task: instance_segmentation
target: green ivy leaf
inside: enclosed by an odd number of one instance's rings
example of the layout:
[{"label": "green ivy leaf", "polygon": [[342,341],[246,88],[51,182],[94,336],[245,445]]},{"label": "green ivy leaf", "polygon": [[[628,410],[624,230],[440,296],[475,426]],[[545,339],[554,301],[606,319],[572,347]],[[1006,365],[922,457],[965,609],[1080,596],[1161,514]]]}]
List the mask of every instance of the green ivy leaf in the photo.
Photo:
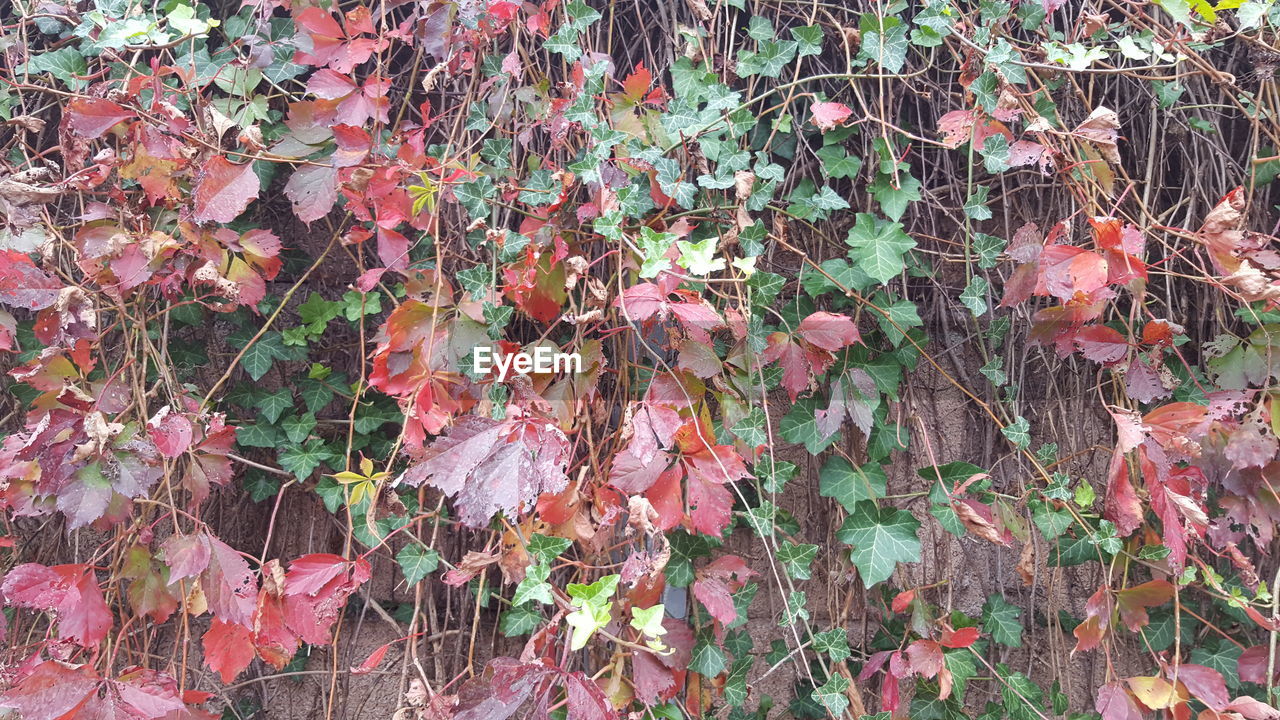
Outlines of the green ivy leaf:
[{"label": "green ivy leaf", "polygon": [[408,586],[412,587],[438,568],[439,562],[439,555],[437,551],[419,543],[414,542],[407,545],[397,553],[396,558],[401,568]]},{"label": "green ivy leaf", "polygon": [[984,276],[974,275],[970,279],[966,287],[959,296],[961,303],[967,307],[975,318],[980,317],[987,312],[988,308],[986,297],[990,285]]},{"label": "green ivy leaf", "polygon": [[1015,421],[1001,429],[1002,434],[1012,443],[1020,449],[1025,449],[1029,447],[1031,441],[1030,430],[1030,424],[1028,420],[1022,416],[1018,416]]},{"label": "green ivy leaf", "polygon": [[762,409],[757,406],[753,406],[748,414],[731,428],[732,432],[745,443],[748,447],[755,448],[768,443],[768,439],[765,426],[767,419]]},{"label": "green ivy leaf", "polygon": [[1023,626],[1019,619],[1022,612],[1020,608],[1008,602],[1000,594],[991,594],[983,607],[982,618],[982,626],[984,631],[989,634],[994,642],[1010,647],[1021,647]]},{"label": "green ivy leaf", "polygon": [[867,188],[876,199],[885,215],[892,220],[897,221],[901,219],[910,203],[921,199],[920,190],[922,185],[919,180],[905,171],[900,171],[896,178],[890,174],[878,174],[875,181]]},{"label": "green ivy leaf", "polygon": [[823,465],[820,471],[820,496],[836,499],[847,511],[852,512],[860,501],[880,499],[885,496],[887,479],[882,466],[875,463],[869,463],[860,467],[854,466],[846,458],[832,454]]},{"label": "green ivy leaf", "polygon": [[796,465],[787,461],[773,459],[771,455],[765,455],[753,466],[753,472],[761,482],[763,487],[768,493],[781,493],[785,486],[796,474],[798,469]]},{"label": "green ivy leaf", "polygon": [[573,542],[568,538],[552,537],[535,533],[530,538],[526,549],[528,553],[542,563],[548,564],[566,551]]},{"label": "green ivy leaf", "polygon": [[313,413],[308,413],[301,415],[292,415],[284,419],[280,424],[281,428],[292,443],[301,443],[309,437],[317,424],[317,419]]},{"label": "green ivy leaf", "polygon": [[550,571],[549,565],[542,563],[534,563],[527,568],[525,576],[517,586],[512,599],[513,606],[521,606],[533,601],[547,605],[554,604],[554,599],[551,586],[547,581]]},{"label": "green ivy leaf", "polygon": [[502,616],[500,623],[500,628],[504,636],[509,638],[528,634],[538,627],[544,619],[541,613],[531,604],[509,608]]},{"label": "green ivy leaf", "polygon": [[796,544],[789,541],[783,541],[777,552],[777,558],[790,578],[797,580],[806,580],[811,578],[811,566],[819,548],[816,544]]},{"label": "green ivy leaf", "polygon": [[886,283],[902,272],[905,266],[903,256],[917,245],[904,231],[900,223],[884,221],[865,213],[857,213],[855,227],[849,230],[846,241],[852,248],[850,255],[862,271],[880,283]]},{"label": "green ivy leaf", "polygon": [[849,700],[845,694],[850,685],[850,680],[843,675],[834,672],[823,685],[813,690],[812,695],[813,699],[821,704],[835,717],[841,717],[849,704]]},{"label": "green ivy leaf", "polygon": [[842,662],[851,655],[846,628],[834,628],[823,632],[814,634],[812,646],[815,652],[826,653],[834,663]]},{"label": "green ivy leaf", "polygon": [[820,402],[816,397],[800,398],[781,421],[779,427],[779,433],[784,440],[793,443],[802,443],[809,452],[816,455],[831,445],[839,436],[839,430],[825,436],[818,428],[816,415]]},{"label": "green ivy leaf", "polygon": [[300,481],[305,480],[320,466],[336,460],[338,456],[327,447],[321,439],[311,439],[302,444],[284,449],[279,455],[279,460],[281,467],[290,472]]},{"label": "green ivy leaf", "polygon": [[871,587],[889,578],[899,562],[916,562],[920,560],[921,547],[917,534],[921,524],[909,512],[893,508],[881,508],[870,500],[859,502],[835,535],[839,541],[851,546],[850,559],[857,567],[867,587]]},{"label": "green ivy leaf", "polygon": [[689,669],[708,678],[715,678],[724,671],[728,664],[727,656],[723,650],[716,645],[713,641],[703,638],[695,646],[692,652],[689,663]]}]

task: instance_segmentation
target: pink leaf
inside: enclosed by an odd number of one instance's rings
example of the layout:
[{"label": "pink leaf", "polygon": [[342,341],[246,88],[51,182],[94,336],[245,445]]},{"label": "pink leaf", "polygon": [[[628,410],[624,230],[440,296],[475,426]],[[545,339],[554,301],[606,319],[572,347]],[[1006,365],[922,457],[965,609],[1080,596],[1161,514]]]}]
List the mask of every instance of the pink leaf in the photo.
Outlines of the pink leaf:
[{"label": "pink leaf", "polygon": [[306,223],[325,217],[337,201],[337,169],[330,166],[307,165],[296,170],[285,185],[284,193],[290,199],[295,215]]},{"label": "pink leaf", "polygon": [[1132,697],[1120,682],[1105,684],[1099,688],[1096,695],[1095,708],[1101,715],[1104,720],[1142,720],[1142,714]]},{"label": "pink leaf", "polygon": [[165,457],[174,458],[181,456],[191,445],[193,432],[191,423],[185,416],[171,411],[169,406],[164,406],[148,423],[149,434],[156,447]]},{"label": "pink leaf", "polygon": [[25,720],[55,720],[71,713],[93,696],[100,682],[89,665],[73,666],[52,660],[41,662],[28,676],[19,680],[0,697],[0,707],[16,709]]},{"label": "pink leaf", "polygon": [[830,102],[818,102],[813,104],[811,120],[823,133],[845,123],[853,112],[846,106],[840,103]]},{"label": "pink leaf", "polygon": [[259,194],[260,182],[253,170],[253,163],[237,164],[231,162],[221,155],[214,155],[205,162],[198,177],[194,195],[193,217],[197,222],[229,223],[239,216]]},{"label": "pink leaf", "polygon": [[861,342],[860,334],[852,318],[846,315],[820,311],[807,316],[797,327],[796,332],[808,342],[827,351],[836,352],[850,345]]}]

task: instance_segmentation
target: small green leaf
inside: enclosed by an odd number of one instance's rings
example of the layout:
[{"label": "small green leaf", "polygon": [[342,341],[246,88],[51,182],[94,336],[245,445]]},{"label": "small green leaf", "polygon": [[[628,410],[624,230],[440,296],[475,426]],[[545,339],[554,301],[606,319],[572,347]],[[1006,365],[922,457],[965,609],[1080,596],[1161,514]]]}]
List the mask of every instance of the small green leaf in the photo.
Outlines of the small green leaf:
[{"label": "small green leaf", "polygon": [[396,554],[396,558],[404,574],[406,583],[411,587],[436,570],[439,563],[439,554],[433,549],[413,541]]},{"label": "small green leaf", "polygon": [[806,580],[811,578],[811,566],[819,547],[812,544],[796,544],[789,541],[783,541],[777,552],[777,560],[783,564],[784,569],[788,576],[796,580]]},{"label": "small green leaf", "polygon": [[845,694],[850,685],[850,680],[840,673],[833,673],[828,679],[826,683],[812,691],[812,698],[821,704],[835,717],[841,717],[849,704],[848,698]]},{"label": "small green leaf", "polygon": [[983,630],[990,635],[994,642],[1010,647],[1021,647],[1023,626],[1019,619],[1022,612],[1020,608],[1008,602],[999,594],[991,594],[984,605],[982,614]]},{"label": "small green leaf", "polygon": [[1022,416],[1018,416],[1014,422],[1001,429],[1002,434],[1012,443],[1020,449],[1025,449],[1029,447],[1031,441],[1030,430],[1030,424],[1028,420]]}]

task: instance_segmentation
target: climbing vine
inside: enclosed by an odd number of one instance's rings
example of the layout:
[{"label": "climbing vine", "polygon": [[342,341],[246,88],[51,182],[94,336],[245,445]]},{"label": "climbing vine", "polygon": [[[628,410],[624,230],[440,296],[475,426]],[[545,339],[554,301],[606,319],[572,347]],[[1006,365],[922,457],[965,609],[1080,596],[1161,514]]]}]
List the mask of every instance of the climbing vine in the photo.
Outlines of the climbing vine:
[{"label": "climbing vine", "polygon": [[[25,719],[271,717],[240,691],[262,679],[320,675],[324,717],[362,717],[342,696],[351,677],[387,676],[397,718],[841,717],[1182,719],[1273,720],[1277,671],[1276,521],[1280,269],[1271,183],[1280,170],[1275,77],[1280,9],[1259,0],[1128,2],[653,2],[429,0],[389,2],[13,2],[0,41],[0,355],[7,371],[1,456],[0,706]],[[961,447],[921,399],[950,394],[976,442]],[[353,618],[374,611],[396,636],[350,657]],[[302,552],[281,525],[307,513],[328,532]],[[958,578],[936,559],[938,547],[996,559]],[[965,604],[955,594],[994,577],[1004,589]],[[230,516],[263,518],[257,533],[229,535]],[[1047,578],[1067,579],[1066,598],[1046,597]],[[1088,657],[1102,670],[1083,679],[1068,668]],[[790,678],[782,695],[761,689],[778,674]]]}]

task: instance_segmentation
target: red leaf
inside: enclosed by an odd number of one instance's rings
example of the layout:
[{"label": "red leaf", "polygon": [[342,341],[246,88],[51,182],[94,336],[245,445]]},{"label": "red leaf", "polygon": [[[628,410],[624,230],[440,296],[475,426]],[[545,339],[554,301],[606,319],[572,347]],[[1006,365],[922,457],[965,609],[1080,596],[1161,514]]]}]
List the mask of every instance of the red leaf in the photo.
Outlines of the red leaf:
[{"label": "red leaf", "polygon": [[1074,341],[1086,359],[1101,363],[1114,363],[1124,358],[1128,351],[1129,346],[1125,338],[1117,331],[1105,325],[1093,325],[1082,328],[1076,332]]},{"label": "red leaf", "polygon": [[1098,647],[1109,628],[1111,616],[1111,600],[1108,587],[1103,586],[1094,593],[1086,603],[1086,619],[1075,628],[1073,633],[1077,639],[1077,644],[1072,653],[1092,650]]},{"label": "red leaf", "polygon": [[1280,710],[1248,696],[1242,696],[1234,699],[1224,710],[1231,713],[1237,713],[1248,720],[1280,720]]},{"label": "red leaf", "polygon": [[1117,682],[1103,685],[1098,689],[1094,708],[1101,714],[1103,720],[1142,720],[1143,716],[1133,698],[1121,683]]},{"label": "red leaf", "polygon": [[198,177],[194,195],[193,218],[199,223],[229,223],[239,216],[259,194],[260,182],[253,170],[253,163],[237,164],[231,162],[221,155],[215,155],[205,162]]},{"label": "red leaf", "polygon": [[943,666],[943,654],[940,644],[930,639],[921,639],[913,642],[906,649],[907,656],[913,671],[926,678],[931,678],[937,675]]},{"label": "red leaf", "polygon": [[256,607],[258,587],[248,564],[239,553],[214,536],[205,535],[210,550],[209,563],[201,575],[201,587],[204,593],[210,610],[219,618],[230,623],[248,625]]},{"label": "red leaf", "polygon": [[618,716],[601,688],[589,677],[581,672],[566,673],[564,678],[567,692],[568,715],[576,720],[615,720]]},{"label": "red leaf", "polygon": [[215,618],[203,637],[202,644],[205,661],[210,668],[220,674],[223,683],[229,684],[250,665],[256,654],[249,629],[241,625],[225,622],[219,618]]},{"label": "red leaf", "polygon": [[1126,383],[1125,388],[1127,396],[1142,403],[1149,403],[1167,397],[1172,393],[1171,388],[1165,386],[1160,373],[1142,355],[1134,357],[1125,373]]},{"label": "red leaf", "polygon": [[360,665],[350,669],[350,672],[355,675],[367,674],[379,666],[393,643],[387,643],[374,650]]},{"label": "red leaf", "polygon": [[665,316],[669,306],[666,296],[655,283],[640,283],[624,290],[618,303],[625,311],[630,320],[637,322],[646,320],[656,315],[661,319]]},{"label": "red leaf", "polygon": [[957,110],[946,113],[938,121],[938,131],[943,134],[942,144],[949,148],[956,148],[971,139],[973,129],[978,117],[978,112],[974,110]]},{"label": "red leaf", "polygon": [[35,311],[44,309],[54,304],[58,297],[62,286],[60,282],[37,267],[27,255],[16,250],[0,250],[0,303],[25,310]]},{"label": "red leaf", "polygon": [[314,596],[335,578],[345,575],[349,565],[348,561],[336,554],[319,553],[302,556],[291,562],[286,576],[285,595],[291,596],[304,594]]},{"label": "red leaf", "polygon": [[823,133],[845,123],[852,114],[851,109],[841,103],[829,102],[818,102],[813,104],[811,120]]},{"label": "red leaf", "polygon": [[80,136],[91,139],[98,138],[121,121],[134,117],[134,113],[114,102],[100,98],[78,97],[70,101],[66,109],[70,129]]},{"label": "red leaf", "polygon": [[690,520],[694,532],[710,535],[719,538],[730,522],[733,496],[731,491],[702,472],[691,472],[688,476],[688,499]]},{"label": "red leaf", "polygon": [[409,239],[398,231],[379,228],[377,232],[377,250],[380,261],[390,270],[404,270],[408,265],[408,254],[411,243]]},{"label": "red leaf", "polygon": [[173,535],[163,543],[162,550],[165,562],[170,570],[169,579],[172,584],[182,579],[197,576],[209,566],[210,551],[206,536],[199,534],[190,535]]},{"label": "red leaf", "polygon": [[768,336],[766,349],[762,355],[764,360],[769,363],[777,361],[783,372],[781,383],[788,393],[792,401],[810,385],[811,369],[804,350],[786,334],[782,332],[775,332]]},{"label": "red leaf", "polygon": [[1104,517],[1117,525],[1117,536],[1126,537],[1142,524],[1142,506],[1130,481],[1127,464],[1122,453],[1118,451],[1113,454],[1108,474],[1110,479],[1104,505]]},{"label": "red leaf", "polygon": [[954,630],[947,630],[943,632],[939,642],[945,647],[956,649],[969,647],[975,643],[979,637],[979,630],[975,627],[968,627]]},{"label": "red leaf", "polygon": [[734,589],[741,586],[746,578],[754,574],[737,555],[727,555],[719,558],[698,572],[693,588],[694,595],[707,609],[714,618],[726,625],[733,623],[737,618],[737,612],[731,596]]},{"label": "red leaf", "polygon": [[1148,624],[1149,620],[1146,610],[1169,601],[1174,597],[1174,589],[1172,584],[1165,580],[1154,580],[1120,591],[1117,595],[1117,602],[1122,620],[1131,631],[1135,632]]},{"label": "red leaf", "polygon": [[635,70],[624,79],[622,97],[631,104],[638,104],[642,101],[652,82],[652,75],[642,62],[636,64]]},{"label": "red leaf", "polygon": [[610,466],[609,484],[628,494],[642,493],[648,490],[671,464],[671,459],[668,454],[659,452],[646,463],[634,455],[632,449],[624,449],[615,456]]},{"label": "red leaf", "polygon": [[1266,685],[1266,676],[1269,659],[1269,647],[1265,645],[1256,645],[1243,650],[1237,661],[1239,678],[1244,681],[1262,685]]},{"label": "red leaf", "polygon": [[179,689],[175,680],[167,675],[148,669],[135,669],[122,675],[109,683],[127,712],[132,711],[134,717],[145,718],[162,718],[172,712],[185,711],[186,705],[179,695]]},{"label": "red leaf", "polygon": [[337,199],[337,168],[330,166],[308,165],[297,169],[290,177],[284,189],[285,195],[290,199],[294,213],[301,220],[308,223],[325,217],[333,207]]},{"label": "red leaf", "polygon": [[860,334],[852,318],[848,316],[827,312],[815,312],[807,317],[798,325],[796,332],[806,341],[827,351],[835,352],[855,343],[861,343]]},{"label": "red leaf", "polygon": [[894,613],[901,613],[906,611],[906,610],[914,600],[916,595],[916,590],[912,589],[898,593],[891,602],[891,608]]},{"label": "red leaf", "polygon": [[637,698],[646,705],[651,706],[668,699],[668,693],[674,694],[677,687],[672,671],[650,653],[634,649],[632,656],[632,677]]},{"label": "red leaf", "polygon": [[12,605],[55,613],[58,618],[58,638],[71,640],[85,647],[95,646],[105,638],[114,622],[91,566],[80,564],[49,567],[29,562],[9,571],[0,587],[0,592]]},{"label": "red leaf", "polygon": [[148,422],[149,434],[156,447],[165,457],[174,458],[181,456],[191,445],[192,437],[192,426],[190,422],[184,415],[170,411],[170,407],[166,405],[153,417]]},{"label": "red leaf", "polygon": [[567,484],[566,469],[570,444],[563,432],[555,424],[530,420],[497,421],[478,416],[464,416],[458,420],[445,436],[437,438],[426,451],[427,459],[405,471],[401,479],[415,487],[427,482],[455,498],[461,521],[473,527],[485,525],[497,512],[502,511],[512,518],[518,517],[521,509],[529,509],[540,494],[561,492]]},{"label": "red leaf", "polygon": [[52,660],[41,662],[29,675],[21,679],[0,697],[0,706],[17,710],[25,720],[55,720],[71,713],[93,696],[100,682],[90,665],[73,666]]},{"label": "red leaf", "polygon": [[1175,668],[1168,668],[1167,673],[1171,680],[1175,677],[1184,684],[1193,696],[1215,711],[1223,711],[1229,703],[1229,697],[1223,676],[1218,671],[1202,665],[1192,664],[1183,664]]},{"label": "red leaf", "polygon": [[1078,247],[1063,245],[1050,245],[1041,252],[1041,275],[1045,291],[1061,300],[1068,301],[1078,292],[1091,293],[1107,285],[1107,262],[1102,256]]}]

